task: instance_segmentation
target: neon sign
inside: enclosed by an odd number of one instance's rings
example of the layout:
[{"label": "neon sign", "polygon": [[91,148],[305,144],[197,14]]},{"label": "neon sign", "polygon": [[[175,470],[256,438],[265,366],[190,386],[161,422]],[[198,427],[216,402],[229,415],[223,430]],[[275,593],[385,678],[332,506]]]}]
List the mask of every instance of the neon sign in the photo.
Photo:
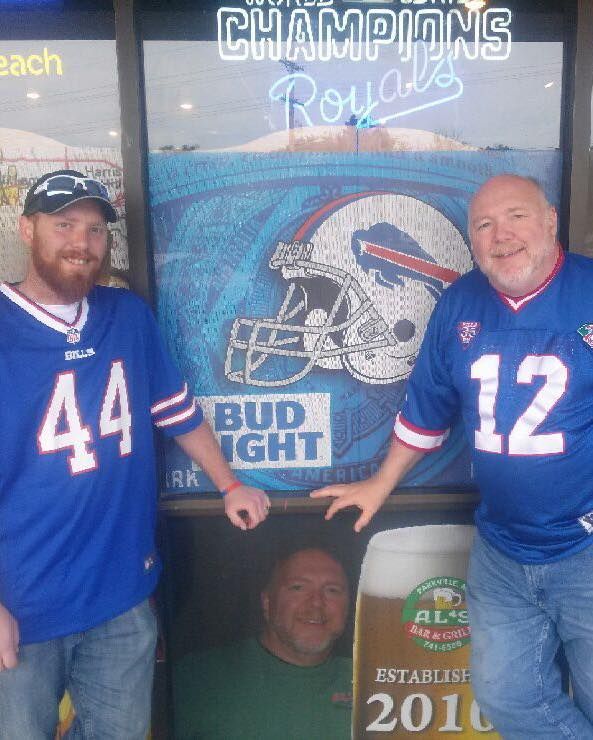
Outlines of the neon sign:
[{"label": "neon sign", "polygon": [[[301,7],[285,12],[276,7],[261,8],[257,7],[243,8],[221,7],[217,12],[219,53],[222,60],[286,60],[294,62],[328,61],[332,59],[349,59],[353,61],[377,61],[382,49],[395,47],[401,61],[410,61],[415,41],[422,41],[427,44],[431,61],[439,60],[451,55],[454,60],[462,56],[469,59],[502,60],[509,58],[511,47],[511,10],[506,8],[468,9],[451,8],[446,10],[432,7],[413,10],[406,8],[396,11],[384,7],[367,9],[351,8],[341,12],[320,5],[314,11]],[[280,4],[281,0],[267,0],[271,4]]]},{"label": "neon sign", "polygon": [[[441,0],[438,8],[435,0],[400,0],[400,6],[415,5],[394,10],[386,6],[389,0],[342,0],[346,5],[368,5],[362,8],[347,7],[337,12],[333,0],[245,0],[246,7],[220,7],[217,14],[219,55],[224,60],[280,61],[288,72],[270,86],[269,100],[282,108],[285,128],[294,128],[295,112],[299,112],[300,126],[341,123],[349,116],[358,128],[388,123],[407,115],[454,100],[462,95],[465,86],[455,70],[455,61],[461,58],[469,60],[504,61],[511,53],[511,9],[484,6],[483,0]],[[347,85],[325,85],[305,69],[308,63],[342,61],[372,63],[382,60],[381,72],[369,68],[368,80]],[[394,58],[394,63],[385,71],[384,61]]]},{"label": "neon sign", "polygon": [[25,56],[17,54],[0,55],[0,76],[13,76],[17,77],[30,75],[37,76],[41,75],[50,76],[53,74],[61,76],[63,73],[62,59],[58,54],[50,53],[47,47],[44,47],[42,53],[37,54],[33,53]]},{"label": "neon sign", "polygon": [[375,124],[384,124],[415,112],[446,103],[460,97],[463,91],[463,83],[454,70],[452,54],[436,62],[430,62],[427,44],[419,43],[414,46],[410,72],[410,81],[406,82],[401,68],[390,68],[377,82],[367,81],[361,86],[351,85],[345,93],[331,86],[321,90],[313,77],[302,72],[293,72],[282,77],[273,84],[269,92],[269,99],[284,106],[285,128],[291,128],[291,118],[295,109],[299,111],[304,126],[315,126],[317,117],[326,124],[342,123],[345,115],[352,114],[355,118],[357,128],[365,128]]}]

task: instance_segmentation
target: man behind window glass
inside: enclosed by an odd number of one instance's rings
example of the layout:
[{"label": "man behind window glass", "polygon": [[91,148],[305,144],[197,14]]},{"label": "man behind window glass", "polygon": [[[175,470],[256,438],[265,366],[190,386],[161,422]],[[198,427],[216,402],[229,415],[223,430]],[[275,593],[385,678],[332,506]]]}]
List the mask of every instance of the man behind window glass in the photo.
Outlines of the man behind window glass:
[{"label": "man behind window glass", "polygon": [[0,284],[0,649],[0,738],[11,740],[53,738],[60,699],[67,688],[77,711],[72,736],[144,740],[149,722],[156,621],[147,600],[156,585],[161,565],[154,546],[156,495],[153,425],[175,438],[187,454],[201,466],[225,495],[225,511],[233,523],[244,529],[254,527],[266,517],[269,502],[264,493],[236,482],[196,402],[168,355],[149,309],[131,292],[94,286],[107,252],[108,223],[118,219],[103,185],[75,171],[65,170],[45,174],[29,189],[20,221],[20,235],[31,252],[26,276],[19,285]]},{"label": "man behind window glass", "polygon": [[201,653],[189,654],[176,665],[174,676],[175,717],[176,737],[182,740],[200,738],[212,740],[348,740],[350,736],[352,659],[332,655],[335,642],[343,632],[347,618],[349,597],[347,580],[341,564],[330,554],[320,549],[300,549],[277,563],[261,595],[264,629],[259,637]]}]

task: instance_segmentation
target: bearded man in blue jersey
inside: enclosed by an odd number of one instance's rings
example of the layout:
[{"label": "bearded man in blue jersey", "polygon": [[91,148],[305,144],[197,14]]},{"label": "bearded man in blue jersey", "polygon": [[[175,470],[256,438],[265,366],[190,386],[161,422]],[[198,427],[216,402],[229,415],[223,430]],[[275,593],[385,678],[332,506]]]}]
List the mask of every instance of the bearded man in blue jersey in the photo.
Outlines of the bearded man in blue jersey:
[{"label": "bearded man in blue jersey", "polygon": [[9,740],[53,738],[58,718],[58,702],[68,688],[77,714],[71,736],[144,740],[149,727],[152,674],[156,634],[155,619],[148,600],[158,581],[160,562],[155,549],[156,487],[153,427],[174,438],[225,495],[225,511],[236,527],[253,528],[265,518],[270,504],[265,493],[237,482],[197,404],[167,353],[149,308],[129,291],[94,286],[107,253],[109,223],[118,219],[104,185],[75,171],[63,170],[44,175],[29,189],[20,221],[20,234],[31,254],[25,279],[17,285],[0,284],[0,527],[0,738]]},{"label": "bearded man in blue jersey", "polygon": [[[469,234],[478,268],[463,276],[444,293],[432,316],[395,425],[393,442],[379,472],[363,483],[331,486],[311,494],[315,497],[334,496],[325,518],[350,505],[362,510],[354,529],[365,526],[408,470],[426,454],[440,447],[456,414],[461,411],[482,499],[476,513],[477,533],[470,561],[467,596],[472,634],[472,683],[479,705],[506,740],[593,738],[593,546],[593,479],[588,462],[593,444],[593,260],[577,255],[565,254],[557,242],[557,214],[533,180],[504,174],[488,180],[473,197],[469,211]],[[562,691],[560,671],[554,659],[562,643],[572,679],[573,701]]]}]

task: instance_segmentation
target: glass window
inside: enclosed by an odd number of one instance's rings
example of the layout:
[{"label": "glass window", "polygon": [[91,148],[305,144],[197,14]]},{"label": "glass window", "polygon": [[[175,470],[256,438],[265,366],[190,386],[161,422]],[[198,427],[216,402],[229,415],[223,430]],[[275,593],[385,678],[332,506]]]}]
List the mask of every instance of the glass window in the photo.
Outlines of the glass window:
[{"label": "glass window", "polygon": [[[242,151],[276,151],[289,149],[287,131],[294,131],[291,150],[315,145],[314,151],[335,151],[343,125],[358,126],[359,130],[404,128],[427,131],[473,147],[552,149],[559,146],[561,81],[563,56],[562,13],[554,3],[540,3],[537,12],[516,7],[490,7],[474,12],[465,7],[484,3],[402,3],[377,4],[362,2],[256,0],[218,8],[212,2],[207,10],[175,16],[154,11],[145,13],[145,55],[150,149],[220,149],[240,146]],[[387,151],[407,142],[378,135]],[[350,150],[356,136],[343,143]]]},{"label": "glass window", "polygon": [[[473,266],[466,229],[467,204],[476,187],[491,175],[512,171],[540,179],[552,203],[560,203],[562,157],[560,124],[565,25],[562,8],[551,2],[363,2],[332,0],[247,0],[234,3],[207,3],[198,12],[180,4],[177,12],[160,12],[148,2],[142,17],[149,147],[150,201],[155,251],[159,319],[172,348],[212,422],[226,456],[244,479],[269,490],[299,492],[328,483],[362,480],[375,471],[389,444],[392,427],[432,309],[445,287]],[[442,451],[427,457],[405,480],[412,486],[472,486],[472,474],[461,428],[454,426]],[[212,491],[212,484],[173,447],[167,452],[166,489],[168,493]]]},{"label": "glass window", "polygon": [[2,13],[0,63],[0,280],[18,281],[22,276],[25,264],[25,255],[16,234],[16,225],[28,187],[44,172],[66,168],[79,170],[106,183],[114,200],[121,219],[112,226],[111,279],[123,278],[128,268],[120,138],[120,123],[113,4],[102,2],[83,2],[73,6],[67,3],[46,3],[44,8]]}]

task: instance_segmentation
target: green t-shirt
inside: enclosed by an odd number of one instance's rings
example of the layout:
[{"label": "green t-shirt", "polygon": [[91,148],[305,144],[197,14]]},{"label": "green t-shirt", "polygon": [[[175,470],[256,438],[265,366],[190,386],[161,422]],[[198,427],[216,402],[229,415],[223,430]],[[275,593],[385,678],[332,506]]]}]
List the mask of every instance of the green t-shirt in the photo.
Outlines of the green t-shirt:
[{"label": "green t-shirt", "polygon": [[320,666],[302,667],[286,663],[269,653],[254,638],[238,644],[186,656],[174,667],[175,739],[180,740],[296,740],[348,740],[351,736],[350,724],[351,716],[352,659],[332,656]]}]

